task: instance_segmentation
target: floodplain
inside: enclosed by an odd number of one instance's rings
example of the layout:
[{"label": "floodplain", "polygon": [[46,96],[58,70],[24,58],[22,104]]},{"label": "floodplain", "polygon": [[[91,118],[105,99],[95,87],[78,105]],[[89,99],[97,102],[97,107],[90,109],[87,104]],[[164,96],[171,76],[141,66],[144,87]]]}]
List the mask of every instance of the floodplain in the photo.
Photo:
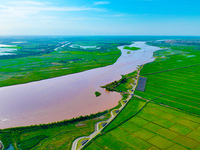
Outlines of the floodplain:
[{"label": "floodplain", "polygon": [[[163,149],[171,150],[176,149],[200,149],[200,134],[199,97],[199,59],[200,53],[198,45],[189,45],[185,44],[181,45],[170,44],[166,42],[149,42],[150,45],[162,47],[164,49],[154,52],[155,61],[144,65],[139,76],[147,78],[147,80],[144,92],[139,91],[135,91],[134,95],[124,108],[111,123],[105,126],[105,127],[99,135],[87,143],[83,149],[152,149],[150,150]],[[108,112],[104,112],[99,116],[80,121],[50,124],[49,125],[33,126],[21,128],[8,129],[0,130],[0,138],[4,144],[7,149],[11,144],[16,149],[35,149],[48,148],[71,149],[71,145],[74,140],[79,137],[91,134],[93,132],[95,123],[107,120],[110,116],[110,109]],[[110,87],[114,91],[120,92],[125,100],[129,94],[128,92],[134,83],[130,78],[135,78],[135,72],[131,73],[133,74],[123,75],[121,81],[125,78],[124,82],[116,81],[104,87]],[[115,108],[116,109],[120,108],[120,104]]]},{"label": "floodplain", "polygon": [[[188,149],[200,149],[200,114],[199,105],[200,97],[199,92],[199,82],[200,48],[197,44],[192,46],[185,43],[181,45],[176,45],[172,43],[163,42],[149,42],[150,45],[163,47],[163,49],[156,52],[154,52],[155,61],[144,65],[139,76],[147,78],[145,89],[145,91],[136,90],[132,99],[110,124],[103,129],[101,133],[84,146],[83,149],[89,150],[90,149],[133,149],[142,150],[147,149],[152,150],[161,149],[172,150],[179,149],[183,150]],[[143,104],[142,106],[137,103]]]}]

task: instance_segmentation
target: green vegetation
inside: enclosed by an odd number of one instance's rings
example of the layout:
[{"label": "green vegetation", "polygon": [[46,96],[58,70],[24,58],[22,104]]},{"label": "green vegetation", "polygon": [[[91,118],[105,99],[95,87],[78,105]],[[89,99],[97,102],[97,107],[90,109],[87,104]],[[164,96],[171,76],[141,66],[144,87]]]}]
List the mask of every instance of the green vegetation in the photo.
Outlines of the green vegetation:
[{"label": "green vegetation", "polygon": [[[120,45],[128,44],[129,42],[121,40],[122,41],[113,41],[113,39],[107,40],[100,38],[97,40],[94,38],[84,38],[84,39],[76,37],[75,39],[71,38],[63,37],[55,38],[51,37],[37,38],[39,37],[31,38],[26,38],[22,41],[28,41],[24,43],[18,43],[17,46],[18,50],[11,52],[16,54],[14,55],[0,55],[0,87],[30,82],[45,79],[56,77],[64,75],[71,74],[91,69],[105,66],[113,64],[117,60],[120,55],[120,50],[116,47]],[[12,39],[0,41],[4,44],[12,45],[15,40]],[[79,46],[73,48],[73,45],[81,45],[82,47],[86,46],[86,48],[82,48]],[[94,48],[91,46],[96,46]],[[115,43],[115,45],[112,44]]]},{"label": "green vegetation", "polygon": [[87,140],[85,141],[90,140],[88,138],[84,138],[80,140],[79,140],[77,144],[77,148],[82,146],[82,141],[83,141]]},{"label": "green vegetation", "polygon": [[[120,111],[115,119],[96,137],[83,148],[86,149],[135,149],[140,150],[151,149],[164,149],[168,150],[179,149],[200,149],[200,110],[199,85],[200,49],[198,45],[194,46],[175,45],[155,43],[148,43],[153,45],[167,47],[168,49],[158,51],[153,54],[157,58],[153,63],[146,64],[142,70],[140,75],[148,78],[145,92],[136,91],[135,94],[143,98],[133,97],[127,104],[122,111]],[[106,44],[112,46],[112,50],[105,48],[104,52],[90,48],[85,50],[77,48],[64,47],[53,52],[47,52],[29,56],[32,63],[28,64],[32,67],[28,73],[28,69],[23,72],[24,65],[23,61],[27,62],[27,58],[21,57],[16,59],[2,60],[0,76],[1,86],[19,83],[18,77],[22,82],[23,76],[30,74],[36,70],[36,74],[33,74],[34,80],[38,80],[38,74],[42,78],[51,76],[55,76],[68,73],[58,71],[66,65],[73,73],[82,69],[77,67],[84,61],[85,69],[105,65],[104,61],[110,57],[115,58],[119,57],[119,52],[116,48],[120,43],[110,44]],[[5,147],[9,147],[10,143],[17,149],[70,149],[74,139],[81,136],[87,136],[93,132],[95,123],[107,120],[110,116],[110,111],[94,115],[46,125],[44,125],[16,128],[0,130],[0,140],[2,140]],[[107,90],[120,92],[123,97],[121,101],[125,100],[129,95],[128,90],[132,89],[137,73],[137,71],[127,75],[123,75],[120,80],[104,86]],[[45,67],[45,64],[51,64],[53,60],[55,67]],[[89,42],[91,43],[84,46],[95,45],[96,41]],[[80,41],[74,44],[84,45],[85,42]],[[42,70],[37,66],[42,65],[46,71]],[[25,82],[33,81],[31,76],[27,76],[30,80]],[[121,107],[121,103],[111,110]],[[98,62],[94,63],[94,57]],[[70,60],[79,58],[81,60]],[[9,70],[15,71],[13,74]],[[86,57],[89,61],[84,60]],[[13,80],[14,76],[17,81]],[[8,82],[4,82],[9,78]],[[37,64],[34,69],[34,64]],[[44,61],[48,63],[41,63]],[[74,62],[76,65],[72,65]],[[18,70],[20,68],[23,70]],[[149,101],[143,99],[148,99]]]},{"label": "green vegetation", "polygon": [[127,91],[131,89],[134,83],[135,79],[137,75],[137,71],[135,71],[126,75],[122,75],[122,78],[120,80],[116,81],[115,81],[104,86],[100,86],[103,88],[107,88],[105,89],[109,91],[114,91],[127,93]]},{"label": "green vegetation", "polygon": [[[151,102],[145,104],[143,109],[133,109],[136,108],[134,103],[128,103],[127,107],[132,107],[132,117],[129,117],[131,113],[130,110],[128,114],[126,109],[123,109],[121,113],[124,112],[124,116],[120,118],[120,113],[115,120],[117,119],[121,120],[124,117],[129,118],[124,121],[120,122],[116,122],[117,127],[113,128],[113,122],[110,123],[102,133],[88,144],[86,146],[84,149],[93,149],[94,147],[97,149],[135,149],[139,150],[150,149],[166,149],[168,150],[176,148],[181,149],[193,149],[198,146],[200,146],[200,130],[200,118],[191,114],[164,106],[159,105]],[[129,102],[134,101],[145,103],[142,99],[134,98]],[[187,134],[182,132],[183,127],[188,130]],[[183,123],[176,120],[185,120],[188,124]],[[111,130],[105,130],[108,128],[112,128]]]},{"label": "green vegetation", "polygon": [[[148,78],[145,92],[135,91],[135,94],[143,99],[141,99],[134,97],[118,115],[102,132],[84,147],[84,149],[135,149],[139,150],[150,149],[164,149],[168,150],[179,149],[183,150],[192,149],[200,149],[200,111],[199,104],[200,100],[199,89],[200,52],[198,45],[196,46],[179,46],[161,45],[168,47],[168,49],[158,51],[153,54],[157,59],[153,62],[145,65],[141,71],[140,75]],[[140,103],[144,104],[138,108],[136,103]],[[150,43],[153,45],[160,46],[158,43]],[[119,84],[110,84],[114,87]],[[143,98],[147,99],[149,100],[144,102]],[[134,108],[132,109],[125,109],[127,108]]]},{"label": "green vegetation", "polygon": [[91,134],[94,130],[94,124],[100,121],[107,120],[110,116],[110,111],[105,111],[105,112],[94,114],[89,116],[81,117],[74,119],[64,121],[50,124],[46,124],[36,126],[22,127],[0,130],[0,139],[3,143],[6,149],[11,144],[13,145],[15,149],[19,149],[19,148],[23,150],[33,149],[37,150],[42,149],[70,149],[72,144],[73,140],[80,136],[85,136]]},{"label": "green vegetation", "polygon": [[103,130],[103,132],[107,132],[115,128],[124,122],[132,117],[147,104],[146,103],[145,101],[138,101],[136,97],[135,99],[131,99],[128,103],[123,109],[124,110],[120,112],[116,118],[117,119],[115,119],[110,123],[108,127]]},{"label": "green vegetation", "polygon": [[138,50],[142,48],[134,47],[125,46],[124,49],[131,50]]},{"label": "green vegetation", "polygon": [[102,94],[100,92],[96,91],[95,93],[96,97],[98,97]]},{"label": "green vegetation", "polygon": [[[141,76],[148,78],[146,86],[145,92],[137,91],[134,93],[147,99],[152,100],[158,103],[163,104],[184,110],[193,113],[200,115],[200,95],[198,91],[200,90],[199,69],[200,71],[200,50],[197,50],[196,47],[190,46],[180,46],[182,47],[175,46],[177,47],[172,47],[168,50],[162,50],[154,53],[157,58],[156,61],[145,65],[141,72]],[[196,57],[189,57],[194,56]]]},{"label": "green vegetation", "polygon": [[12,47],[0,47],[1,48],[14,49],[22,49],[22,47],[18,46],[14,46]]}]

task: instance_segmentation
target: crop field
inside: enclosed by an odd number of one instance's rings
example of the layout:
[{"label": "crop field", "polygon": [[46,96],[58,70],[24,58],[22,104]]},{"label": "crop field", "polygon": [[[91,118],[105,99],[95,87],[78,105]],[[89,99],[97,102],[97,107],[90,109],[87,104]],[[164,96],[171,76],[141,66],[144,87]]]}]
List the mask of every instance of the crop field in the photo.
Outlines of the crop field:
[{"label": "crop field", "polygon": [[[149,75],[145,75],[148,79],[145,91],[144,93],[138,91],[134,93],[148,99],[153,100],[156,102],[171,106],[191,112],[200,115],[200,93],[197,91],[200,91],[200,86],[199,74],[200,64],[199,66],[195,66],[166,72]],[[192,74],[188,73],[192,71]]]},{"label": "crop field", "polygon": [[[113,128],[110,130],[104,130],[100,135],[87,145],[84,149],[88,150],[93,149],[111,149],[109,150],[118,149],[130,149],[143,150],[148,149],[153,150],[162,149],[173,150],[178,149],[182,150],[193,149],[200,149],[200,118],[194,115],[188,114],[182,111],[173,109],[168,107],[159,105],[151,102],[148,102],[142,110],[135,114],[135,104],[129,103],[129,107],[133,107],[132,112],[133,117],[129,118],[129,114],[127,114],[128,120],[123,121],[123,123],[118,124],[117,128]],[[134,99],[131,101],[137,101],[141,101],[138,99]],[[112,122],[107,127],[113,126]],[[126,113],[126,109],[125,108],[122,112]],[[121,116],[119,115],[117,118]]]},{"label": "crop field", "polygon": [[124,108],[122,112],[120,113],[119,114],[109,125],[109,126],[104,129],[103,132],[106,132],[111,130],[115,128],[120,124],[132,117],[133,117],[133,115],[142,109],[146,104],[146,103],[147,102],[143,101],[134,100],[138,98],[135,98],[135,99],[131,99],[128,103]]},{"label": "crop field", "polygon": [[164,55],[164,52],[169,53],[171,50],[156,52],[158,58],[155,62],[145,65],[141,72],[141,76],[146,77],[147,81],[145,91],[146,92],[136,91],[135,94],[147,99],[152,100],[158,103],[168,105],[183,110],[200,115],[200,75],[199,77],[200,71],[200,50],[197,50],[186,47],[184,50],[181,46],[181,50],[178,52],[170,55]]},{"label": "crop field", "polygon": [[200,149],[200,96],[199,92],[200,84],[199,76],[200,72],[200,51],[198,46],[173,46],[167,45],[169,47],[154,53],[155,61],[144,66],[140,73],[140,76],[147,78],[146,88],[144,92],[136,90],[134,94],[136,95],[117,116],[101,133],[83,148],[87,150],[94,149],[130,149],[143,150],[147,149],[152,150],[160,149],[173,150],[182,149],[180,150],[191,149]]},{"label": "crop field", "polygon": [[[60,76],[79,72],[95,68],[102,67],[113,64],[117,60],[121,53],[117,46],[131,43],[127,40],[119,40],[113,41],[113,39],[109,39],[99,38],[97,39],[89,37],[82,38],[80,37],[73,38],[67,37],[61,37],[57,38],[51,37],[28,37],[30,38],[14,39],[16,38],[8,39],[1,39],[0,45],[1,44],[13,45],[16,50],[8,53],[12,55],[0,55],[0,87],[23,83],[56,77]],[[13,41],[22,41],[18,43]],[[75,47],[72,45],[79,45]]]},{"label": "crop field", "polygon": [[[153,62],[145,65],[141,71],[140,76],[147,78],[145,92],[135,91],[136,96],[132,98],[114,120],[103,129],[101,133],[90,142],[85,145],[84,149],[110,149],[143,150],[147,149],[152,150],[160,149],[175,150],[193,149],[197,150],[200,149],[200,96],[199,92],[200,84],[200,51],[198,46],[175,46],[166,44],[150,44],[167,48],[154,53],[156,60]],[[121,44],[124,45],[128,40],[120,40],[116,42],[110,41],[100,41],[94,38],[93,40],[83,38],[79,38],[79,41],[74,41],[69,45],[50,52],[50,50],[34,52],[34,48],[37,47],[37,41],[31,46],[33,53],[27,50],[27,53],[23,52],[24,56],[19,52],[19,56],[2,56],[0,60],[0,86],[4,86],[22,83],[54,77],[62,75],[69,74],[111,64],[119,57],[120,52],[115,48]],[[107,120],[110,116],[109,112],[100,117],[94,117],[73,122],[64,124],[59,122],[57,123],[35,126],[0,130],[0,138],[6,148],[11,144],[16,149],[70,149],[74,139],[81,136],[87,136],[93,132],[95,123]],[[123,76],[120,80],[104,86],[108,90],[120,92],[123,97],[122,101],[127,98],[136,78],[137,71]],[[24,50],[23,44],[19,44],[16,48],[20,50]],[[61,41],[55,41],[53,45],[48,45],[54,47]],[[121,107],[121,103],[113,109]],[[10,44],[9,40],[3,44]],[[104,48],[99,51],[98,47]],[[74,44],[76,47],[69,47]]]}]

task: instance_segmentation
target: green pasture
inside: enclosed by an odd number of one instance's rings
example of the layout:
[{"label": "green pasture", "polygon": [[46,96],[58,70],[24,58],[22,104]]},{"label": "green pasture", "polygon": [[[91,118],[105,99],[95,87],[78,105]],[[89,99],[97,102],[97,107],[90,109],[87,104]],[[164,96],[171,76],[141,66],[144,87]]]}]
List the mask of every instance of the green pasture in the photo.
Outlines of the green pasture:
[{"label": "green pasture", "polygon": [[[108,149],[112,150],[119,149],[130,149],[143,150],[147,149],[151,150],[164,149],[168,150],[179,149],[183,150],[188,149],[200,149],[200,100],[199,87],[200,61],[200,51],[198,46],[186,46],[162,45],[163,47],[167,48],[154,53],[156,60],[153,62],[145,65],[140,74],[148,79],[147,80],[145,92],[135,91],[135,94],[151,101],[148,101],[133,97],[127,104],[122,111],[118,113],[117,117],[96,137],[83,148],[89,150]],[[79,48],[71,48],[67,46],[56,51],[50,51],[56,46],[57,40],[52,43],[50,41],[42,45],[38,45],[38,40],[30,44],[18,45],[20,48],[20,57],[14,58],[7,58],[6,56],[0,60],[0,86],[4,86],[22,83],[54,77],[69,74],[107,65],[114,63],[120,55],[120,51],[116,47],[127,43],[120,40],[116,42],[106,41],[97,42],[97,39],[85,41],[85,38],[79,38],[79,41],[71,43],[86,46],[94,46],[101,47],[101,50],[91,49],[84,50]],[[25,127],[21,128],[0,130],[0,138],[6,148],[11,144],[17,149],[27,150],[30,149],[70,149],[73,140],[81,136],[88,136],[93,132],[95,123],[106,120],[110,117],[109,112],[100,118],[96,117],[88,119],[76,121],[72,123],[61,124],[57,123],[45,125]],[[112,91],[117,91],[123,94],[122,103],[129,95],[127,91],[131,89],[135,79],[137,71],[127,75],[123,75],[121,80],[112,83],[103,87],[109,87]],[[45,52],[40,49],[34,49],[39,46],[47,48]],[[121,108],[120,104],[113,109]],[[64,41],[67,39],[61,39]]]},{"label": "green pasture", "polygon": [[[168,55],[169,51],[171,54],[171,50],[163,50],[159,51],[154,54],[158,59],[154,62],[145,65],[141,72],[141,76],[147,77],[146,89],[145,87],[145,92],[137,91],[136,90],[135,94],[154,101],[158,103],[163,104],[170,106],[193,113],[200,115],[200,95],[198,91],[200,90],[200,76],[199,78],[200,70],[200,50],[196,50],[195,48],[189,47],[184,47],[186,48],[181,47],[182,54],[178,52]],[[164,55],[165,60],[159,60]],[[187,57],[189,56],[196,56],[194,57]],[[180,59],[182,61],[176,61]],[[167,55],[165,55],[166,51]]]},{"label": "green pasture", "polygon": [[154,52],[154,56],[156,59],[154,62],[146,64],[142,70],[141,71],[141,75],[151,74],[161,72],[165,72],[169,70],[180,69],[186,67],[188,67],[200,64],[200,48],[192,46],[177,46],[175,47],[173,46],[168,49],[161,50]]},{"label": "green pasture", "polygon": [[[127,119],[121,123],[116,121],[115,129],[112,126],[114,121],[107,126],[105,130],[91,142],[84,147],[84,149],[108,149],[112,150],[117,149],[134,149],[139,150],[152,149],[167,149],[165,150],[179,149],[183,150],[190,149],[194,149],[200,147],[200,119],[199,117],[170,107],[162,106],[152,102],[147,102],[144,108],[136,113],[135,105],[134,103],[130,103],[121,111],[125,114],[127,113],[126,107],[132,107],[132,117],[130,117],[131,110],[128,114],[120,118],[120,114],[115,118],[120,120],[125,117],[129,119]],[[134,97],[131,101],[135,101],[144,103],[144,101]],[[111,128],[112,130],[106,129]]]},{"label": "green pasture", "polygon": [[[10,58],[8,59],[4,58],[0,59],[0,87],[30,82],[45,79],[56,77],[64,75],[71,74],[91,69],[105,66],[113,64],[117,60],[120,55],[120,50],[116,47],[124,42],[118,43],[114,46],[113,43],[107,42],[103,43],[95,41],[87,41],[77,42],[75,41],[71,44],[75,44],[94,45],[100,47],[100,49],[90,49],[72,48],[68,45],[60,48],[55,51],[54,49],[63,44],[59,43],[57,46],[55,41],[54,46],[50,46],[49,43],[41,45],[40,49],[42,52],[37,52],[39,48],[37,41],[34,43],[27,43],[23,45],[21,49],[17,51],[16,58]],[[28,52],[27,56],[21,54],[24,51]],[[7,56],[1,56],[4,57],[9,57]]]},{"label": "green pasture", "polygon": [[125,121],[130,118],[134,115],[146,105],[146,102],[144,101],[140,101],[134,99],[137,99],[137,98],[133,99],[131,99],[123,109],[123,111],[121,111],[118,115],[109,125],[109,126],[104,129],[103,132],[106,132],[115,128],[119,125],[117,124],[121,124]]},{"label": "green pasture", "polygon": [[94,131],[95,124],[100,121],[107,120],[110,116],[110,112],[105,114],[105,111],[104,113],[100,113],[96,115],[95,114],[93,118],[82,118],[83,121],[79,121],[80,117],[77,121],[76,119],[72,122],[56,123],[44,125],[14,128],[8,129],[0,130],[0,139],[3,143],[5,148],[9,147],[10,143],[16,149],[27,150],[31,149],[31,150],[52,149],[71,149],[72,142],[78,137],[82,136],[86,136],[90,134]]},{"label": "green pasture", "polygon": [[[146,103],[141,109],[137,109],[135,104],[129,102],[127,105],[109,125],[104,129],[100,135],[95,138],[84,147],[84,149],[108,149],[112,150],[115,149],[131,149],[142,150],[147,149],[152,150],[161,149],[172,150],[179,149],[183,150],[192,149],[200,149],[200,96],[199,92],[200,88],[200,82],[199,77],[200,71],[200,50],[198,46],[178,46],[164,45],[165,49],[154,52],[155,61],[151,63],[146,64],[141,71],[140,75],[147,78],[145,92],[135,91],[135,94],[150,101],[146,102],[135,97],[131,100],[135,103],[141,102]],[[132,110],[127,109],[125,108],[132,108]]]}]

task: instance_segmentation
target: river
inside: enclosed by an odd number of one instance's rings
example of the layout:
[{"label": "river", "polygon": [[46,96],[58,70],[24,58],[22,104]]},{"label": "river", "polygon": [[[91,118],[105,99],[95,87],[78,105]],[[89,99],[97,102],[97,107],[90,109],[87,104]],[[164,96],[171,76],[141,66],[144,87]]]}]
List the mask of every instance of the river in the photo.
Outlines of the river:
[{"label": "river", "polygon": [[[114,92],[107,92],[99,86],[101,86],[114,81],[120,79],[122,74],[126,74],[132,72],[136,69],[137,65],[141,65],[150,62],[154,60],[153,56],[153,52],[160,49],[158,47],[150,46],[145,44],[145,42],[136,42],[130,46],[140,47],[142,49],[137,51],[133,51],[132,50],[130,54],[126,54],[128,50],[123,49],[124,46],[117,47],[121,50],[122,54],[114,64],[109,66],[94,69],[74,74],[67,75],[50,79],[43,80],[29,83],[5,87],[0,88],[0,128],[2,129],[11,127],[26,126],[30,125],[48,123],[61,120],[74,118],[83,115],[87,115],[101,111],[109,109],[117,105],[119,100],[121,99],[121,94]],[[95,96],[95,91],[98,91],[102,93],[102,95],[98,97]]]}]

